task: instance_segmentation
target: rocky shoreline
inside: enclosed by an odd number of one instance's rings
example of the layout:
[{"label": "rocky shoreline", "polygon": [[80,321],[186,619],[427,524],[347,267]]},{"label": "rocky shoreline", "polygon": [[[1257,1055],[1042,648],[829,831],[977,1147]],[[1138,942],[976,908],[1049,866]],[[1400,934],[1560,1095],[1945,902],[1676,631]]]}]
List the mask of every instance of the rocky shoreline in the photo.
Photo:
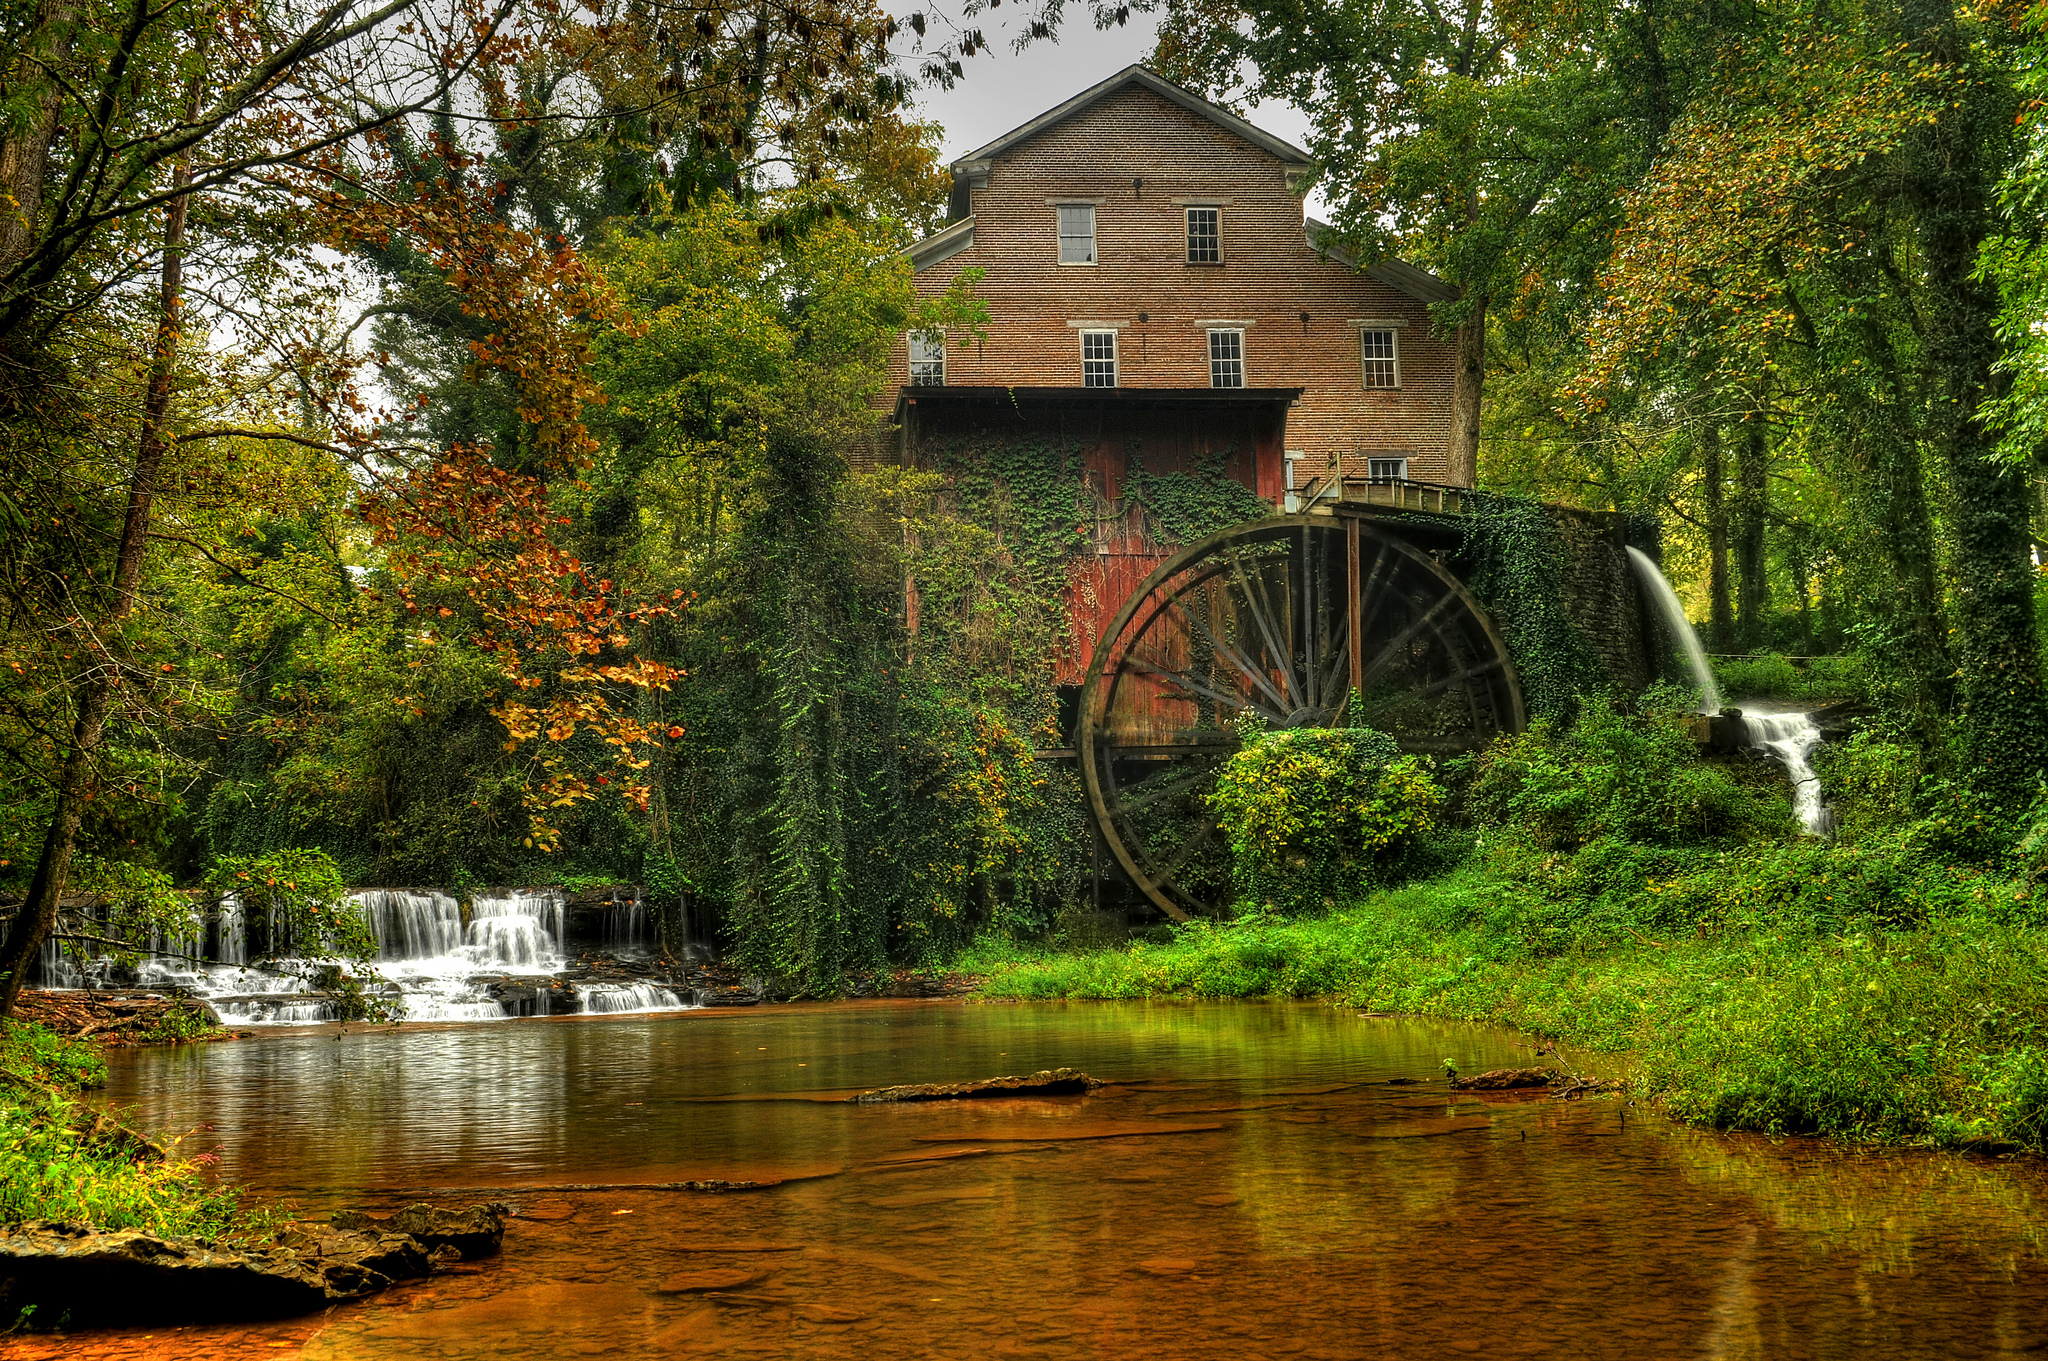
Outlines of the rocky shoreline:
[{"label": "rocky shoreline", "polygon": [[22,1318],[34,1330],[288,1317],[371,1295],[399,1282],[428,1276],[456,1261],[491,1255],[499,1249],[508,1207],[493,1203],[456,1211],[420,1203],[382,1220],[356,1211],[339,1214],[328,1224],[294,1224],[269,1245],[241,1246],[158,1236],[136,1230],[104,1231],[67,1223],[36,1221],[0,1227],[0,1318]]}]

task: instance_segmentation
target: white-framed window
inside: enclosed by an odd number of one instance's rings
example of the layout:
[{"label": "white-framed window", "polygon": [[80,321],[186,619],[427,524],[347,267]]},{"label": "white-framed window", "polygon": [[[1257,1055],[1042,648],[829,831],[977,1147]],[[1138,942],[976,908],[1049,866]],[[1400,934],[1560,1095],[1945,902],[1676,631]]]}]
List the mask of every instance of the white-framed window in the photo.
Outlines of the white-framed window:
[{"label": "white-framed window", "polygon": [[1113,388],[1117,386],[1117,333],[1112,330],[1084,330],[1080,332],[1083,379],[1083,386],[1090,388]]},{"label": "white-framed window", "polygon": [[1369,479],[1376,482],[1406,481],[1408,461],[1406,457],[1369,457],[1367,470]]},{"label": "white-framed window", "polygon": [[1398,330],[1389,329],[1362,329],[1360,333],[1362,362],[1363,386],[1369,389],[1395,389],[1400,387],[1398,343]]},{"label": "white-framed window", "polygon": [[1209,330],[1208,337],[1212,388],[1241,388],[1245,386],[1243,332],[1239,330]]},{"label": "white-framed window", "polygon": [[1093,205],[1060,205],[1057,209],[1059,244],[1059,263],[1064,264],[1095,264],[1097,260],[1095,236],[1095,209]]},{"label": "white-framed window", "polygon": [[911,386],[943,386],[945,382],[946,349],[944,331],[936,329],[909,332],[909,373]]},{"label": "white-framed window", "polygon": [[1220,208],[1196,206],[1186,208],[1187,242],[1187,261],[1192,264],[1221,263],[1220,234]]}]

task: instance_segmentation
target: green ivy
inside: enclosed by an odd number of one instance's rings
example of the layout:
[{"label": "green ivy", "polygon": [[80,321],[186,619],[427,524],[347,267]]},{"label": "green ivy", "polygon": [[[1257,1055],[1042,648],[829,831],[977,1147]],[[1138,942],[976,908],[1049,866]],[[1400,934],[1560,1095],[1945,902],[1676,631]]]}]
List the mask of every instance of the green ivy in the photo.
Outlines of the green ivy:
[{"label": "green ivy", "polygon": [[1531,717],[1567,724],[1576,714],[1580,695],[1599,691],[1606,678],[1568,613],[1564,601],[1564,551],[1552,512],[1536,499],[1521,496],[1475,491],[1465,493],[1463,556],[1467,562],[1469,580],[1502,623]]}]

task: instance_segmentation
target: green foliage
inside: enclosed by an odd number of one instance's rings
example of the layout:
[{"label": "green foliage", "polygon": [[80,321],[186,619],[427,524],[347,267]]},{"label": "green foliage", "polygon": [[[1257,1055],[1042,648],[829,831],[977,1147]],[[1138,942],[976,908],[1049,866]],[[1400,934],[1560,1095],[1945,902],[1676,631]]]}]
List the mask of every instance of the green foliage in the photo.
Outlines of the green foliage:
[{"label": "green foliage", "polygon": [[1848,841],[1893,830],[1912,820],[1918,810],[1924,774],[1924,755],[1916,745],[1885,739],[1871,729],[1855,732],[1846,742],[1825,744],[1817,750],[1813,763],[1835,815],[1837,835]]},{"label": "green foliage", "polygon": [[1208,798],[1227,837],[1232,857],[1234,894],[1240,911],[1290,911],[1331,906],[1385,875],[1417,838],[1431,828],[1442,794],[1418,759],[1402,756],[1392,737],[1370,729],[1305,729],[1252,734],[1226,761]]},{"label": "green foliage", "polygon": [[64,1040],[36,1025],[12,1022],[0,1034],[0,1223],[45,1218],[109,1229],[137,1228],[160,1235],[191,1235],[210,1240],[232,1237],[265,1238],[272,1227],[270,1215],[244,1206],[237,1190],[210,1185],[202,1163],[211,1159],[179,1160],[74,1099],[78,1092],[104,1081],[105,1068],[97,1050],[86,1042]]},{"label": "green foliage", "polygon": [[1469,795],[1469,811],[1479,822],[1509,829],[1546,849],[1569,850],[1603,838],[1659,845],[1718,844],[1755,836],[1788,835],[1793,829],[1780,773],[1769,793],[1744,785],[1729,767],[1703,761],[1693,741],[1677,723],[1671,692],[1647,692],[1643,714],[1627,714],[1588,702],[1576,726],[1561,732],[1546,720],[1495,744],[1482,755]]},{"label": "green foliage", "polygon": [[1274,513],[1273,507],[1241,482],[1227,475],[1226,468],[1237,452],[1231,446],[1199,460],[1187,471],[1152,472],[1145,467],[1141,449],[1133,445],[1126,450],[1125,493],[1129,501],[1144,508],[1161,543],[1185,546],[1227,528],[1265,518]]},{"label": "green foliage", "polygon": [[1551,511],[1533,498],[1469,491],[1461,554],[1470,565],[1470,581],[1501,621],[1531,717],[1562,724],[1575,716],[1580,695],[1601,685],[1601,670],[1564,607],[1562,543]]},{"label": "green foliage", "polygon": [[1799,666],[1783,655],[1767,654],[1744,657],[1717,657],[1710,659],[1716,682],[1726,701],[1737,704],[1746,700],[1813,701],[1868,701],[1871,695],[1870,667],[1863,657],[1852,655],[1814,657]]}]

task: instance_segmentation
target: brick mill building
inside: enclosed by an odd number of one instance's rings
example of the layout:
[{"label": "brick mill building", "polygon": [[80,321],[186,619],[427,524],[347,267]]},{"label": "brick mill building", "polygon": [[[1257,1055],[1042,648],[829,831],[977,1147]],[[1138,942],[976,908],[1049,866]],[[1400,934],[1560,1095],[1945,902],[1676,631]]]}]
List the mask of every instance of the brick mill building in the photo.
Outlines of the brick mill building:
[{"label": "brick mill building", "polygon": [[909,250],[919,294],[942,294],[961,271],[978,266],[990,312],[985,341],[965,346],[936,334],[906,335],[892,358],[891,375],[903,462],[939,467],[939,446],[988,433],[1044,436],[1072,449],[1098,508],[1094,561],[1077,563],[1070,598],[1073,646],[1058,668],[1068,680],[1084,667],[1100,621],[1174,547],[1123,504],[1133,455],[1152,473],[1215,469],[1277,507],[1330,488],[1332,475],[1383,484],[1393,496],[1432,494],[1403,484],[1448,482],[1454,340],[1433,333],[1427,308],[1456,294],[1433,275],[1393,260],[1366,268],[1317,242],[1323,226],[1305,218],[1301,196],[1315,168],[1306,152],[1135,65],[954,162],[949,224]]}]

